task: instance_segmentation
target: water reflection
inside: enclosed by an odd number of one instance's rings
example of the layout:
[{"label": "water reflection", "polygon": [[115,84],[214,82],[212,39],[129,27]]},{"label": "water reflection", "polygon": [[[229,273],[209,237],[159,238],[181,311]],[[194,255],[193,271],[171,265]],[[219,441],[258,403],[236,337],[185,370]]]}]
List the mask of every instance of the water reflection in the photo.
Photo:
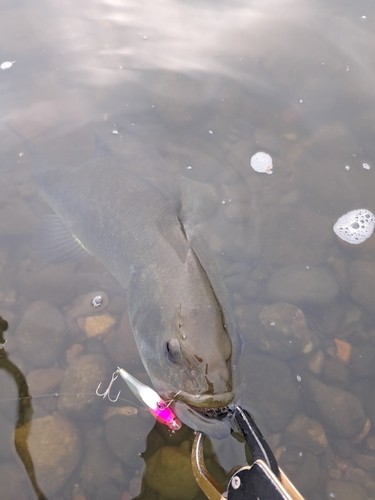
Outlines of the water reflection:
[{"label": "water reflection", "polygon": [[[102,136],[125,166],[145,176],[173,196],[182,196],[194,222],[201,227],[221,267],[245,344],[243,364],[248,385],[242,403],[252,410],[285,471],[308,498],[374,498],[374,422],[374,245],[371,238],[362,248],[346,248],[336,239],[331,227],[342,214],[363,207],[374,212],[374,69],[373,5],[368,2],[214,2],[66,2],[62,5],[34,0],[26,6],[21,2],[2,2],[0,20],[1,62],[16,61],[10,68],[1,70],[2,124],[10,122],[59,165],[77,165],[94,151],[94,134]],[[22,369],[33,397],[33,418],[45,425],[66,425],[52,418],[56,411],[74,425],[65,431],[82,443],[81,460],[59,491],[48,498],[115,498],[140,492],[143,462],[134,463],[154,422],[140,423],[134,452],[128,441],[120,441],[117,451],[110,447],[107,421],[115,418],[126,429],[131,428],[94,396],[96,386],[120,364],[142,379],[144,374],[124,311],[127,303],[118,286],[94,258],[48,266],[31,260],[34,229],[49,210],[37,197],[24,146],[6,128],[0,136],[2,155],[0,193],[0,312],[10,325],[7,335],[7,360]],[[15,450],[1,446],[0,476],[15,485],[22,474],[14,465]],[[250,170],[250,157],[261,150],[273,157],[274,173],[267,177]],[[86,294],[106,292],[109,304],[98,319],[84,308]],[[173,444],[159,429],[149,435],[150,457]],[[10,437],[9,422],[17,422],[17,401],[0,410],[1,428]],[[18,398],[18,389],[6,372],[0,399]],[[228,471],[235,461],[227,445],[217,445],[221,463]],[[22,482],[19,494],[9,492],[9,498],[32,496],[29,484]],[[38,332],[40,342],[35,351],[26,334]],[[124,411],[133,415],[135,407],[123,402]],[[91,375],[89,384],[81,372],[82,365]],[[130,450],[129,461],[124,461],[125,450]]]},{"label": "water reflection", "polygon": [[[30,453],[28,444],[29,432],[29,424],[32,418],[33,412],[28,386],[24,375],[18,367],[10,360],[4,347],[0,348],[0,368],[4,370],[11,375],[17,385],[18,391],[18,397],[9,399],[17,402],[18,406],[17,411],[17,417],[15,425],[15,448],[19,457],[25,468],[26,475],[30,480],[33,489],[37,498],[43,500],[46,498],[39,486],[35,471],[33,458]],[[4,345],[6,341],[3,337],[4,332],[8,329],[8,323],[0,315],[0,343]],[[6,439],[11,437],[8,435],[9,427],[8,421],[3,416],[4,421],[2,427],[2,432]],[[10,481],[5,489],[9,489],[5,494],[10,496],[15,494],[14,488],[17,490],[17,486]],[[22,488],[18,485],[18,494],[23,495]],[[17,433],[22,433],[22,439],[17,439]],[[9,462],[7,467],[12,468],[13,464]],[[17,479],[22,485],[23,481],[18,477]],[[12,475],[12,471],[8,469],[7,473]],[[6,400],[0,400],[0,404]]]}]

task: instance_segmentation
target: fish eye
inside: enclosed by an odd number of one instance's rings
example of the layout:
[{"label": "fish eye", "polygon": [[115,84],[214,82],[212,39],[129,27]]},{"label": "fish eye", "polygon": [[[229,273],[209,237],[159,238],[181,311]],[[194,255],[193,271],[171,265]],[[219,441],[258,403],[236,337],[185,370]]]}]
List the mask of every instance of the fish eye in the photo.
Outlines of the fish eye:
[{"label": "fish eye", "polygon": [[169,339],[165,344],[165,354],[166,356],[169,360],[170,361],[174,363],[178,362],[181,357],[181,350],[179,341],[176,339]]}]

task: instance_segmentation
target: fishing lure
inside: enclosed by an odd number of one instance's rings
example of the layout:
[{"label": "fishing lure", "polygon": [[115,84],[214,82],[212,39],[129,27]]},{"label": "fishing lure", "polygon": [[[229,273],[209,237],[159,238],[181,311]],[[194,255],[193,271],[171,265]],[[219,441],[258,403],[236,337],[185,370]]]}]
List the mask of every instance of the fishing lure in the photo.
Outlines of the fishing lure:
[{"label": "fishing lure", "polygon": [[141,382],[134,377],[122,368],[119,368],[113,373],[111,381],[107,389],[104,393],[99,393],[100,383],[95,393],[103,398],[107,397],[110,401],[114,402],[118,400],[120,393],[120,391],[114,400],[110,395],[110,390],[114,382],[117,378],[119,374],[127,384],[130,389],[140,402],[142,402],[154,418],[161,423],[167,426],[173,431],[179,430],[182,426],[180,421],[173,412],[170,407],[170,403],[166,403],[152,388]]}]

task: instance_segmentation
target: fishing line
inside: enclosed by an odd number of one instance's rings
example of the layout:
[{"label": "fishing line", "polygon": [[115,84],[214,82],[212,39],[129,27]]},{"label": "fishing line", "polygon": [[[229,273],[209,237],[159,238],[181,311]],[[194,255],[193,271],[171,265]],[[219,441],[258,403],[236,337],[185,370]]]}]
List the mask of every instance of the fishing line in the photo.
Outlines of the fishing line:
[{"label": "fishing line", "polygon": [[[65,396],[72,395],[70,396],[91,395],[96,395],[96,393],[86,392],[76,393],[72,393],[64,392],[62,393],[58,392],[46,394],[38,395],[33,395],[21,397],[8,398],[4,398],[0,399],[0,403],[3,402],[18,401],[36,399],[40,398],[53,397]],[[139,409],[146,410],[145,408],[137,403],[127,399],[119,397],[118,401],[130,403]]]}]

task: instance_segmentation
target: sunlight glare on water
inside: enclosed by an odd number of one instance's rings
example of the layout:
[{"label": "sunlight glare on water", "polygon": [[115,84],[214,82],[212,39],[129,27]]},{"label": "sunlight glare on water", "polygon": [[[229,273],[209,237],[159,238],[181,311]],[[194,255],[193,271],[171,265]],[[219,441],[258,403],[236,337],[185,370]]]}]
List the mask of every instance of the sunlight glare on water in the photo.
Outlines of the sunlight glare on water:
[{"label": "sunlight glare on water", "polygon": [[[127,311],[127,293],[94,255],[83,257],[62,238],[49,239],[45,230],[52,215],[51,202],[38,195],[38,174],[55,169],[74,176],[75,168],[97,158],[117,161],[122,167],[142,177],[184,209],[188,223],[199,227],[220,267],[243,342],[242,355],[232,363],[234,373],[244,373],[240,404],[253,413],[283,470],[307,500],[375,498],[375,440],[375,248],[373,231],[374,195],[375,60],[374,5],[370,0],[331,2],[297,0],[236,1],[108,0],[56,3],[43,0],[5,1],[0,5],[1,86],[0,281],[0,315],[9,325],[3,335],[0,381],[0,454],[1,498],[93,499],[156,498],[191,500],[204,499],[191,475],[179,472],[187,470],[193,434],[185,427],[173,434],[140,409],[128,389],[117,380],[112,396],[121,391],[119,402],[104,401],[95,394],[98,384],[107,384],[118,365],[150,385],[134,340]],[[207,456],[220,481],[226,481],[233,466],[246,464],[243,446],[231,437],[213,442],[217,458],[210,451]],[[334,227],[341,216],[364,210],[372,216],[365,241],[354,245],[336,237]],[[252,158],[264,151],[271,163],[270,175],[261,175],[253,169]],[[98,201],[87,197],[83,182],[77,211],[96,207]],[[115,222],[111,195],[103,209],[103,228]],[[339,233],[354,234],[358,219],[341,222]],[[107,178],[101,186],[103,192],[117,186],[117,179]],[[123,255],[112,256],[122,277]],[[71,208],[78,201],[68,192],[66,204]],[[99,181],[92,175],[87,177],[87,186]],[[20,133],[32,142],[32,147],[15,134]],[[149,198],[141,204],[147,215]],[[49,258],[53,250],[60,258]]]}]

